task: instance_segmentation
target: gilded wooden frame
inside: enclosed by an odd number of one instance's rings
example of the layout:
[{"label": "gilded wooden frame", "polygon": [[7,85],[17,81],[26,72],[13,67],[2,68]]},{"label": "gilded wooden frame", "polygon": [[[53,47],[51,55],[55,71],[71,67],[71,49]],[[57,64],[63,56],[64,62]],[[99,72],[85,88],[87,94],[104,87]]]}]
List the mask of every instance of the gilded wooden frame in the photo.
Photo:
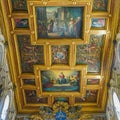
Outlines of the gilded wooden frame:
[{"label": "gilded wooden frame", "polygon": [[54,1],[44,2],[32,1],[28,1],[28,12],[30,15],[30,23],[32,26],[31,25],[31,30],[33,33],[34,39],[32,41],[34,45],[34,43],[38,43],[42,44],[46,42],[53,42],[53,40],[57,42],[61,42],[60,38],[61,39],[62,38],[57,37],[59,38],[51,38],[53,39],[44,38],[38,39],[36,32],[37,34],[37,28],[36,24],[37,26],[36,19],[36,15],[35,10],[36,12],[35,8],[38,7],[53,7],[53,8],[57,6],[66,7],[74,7],[72,8],[79,7],[84,7],[83,20],[84,18],[83,22],[82,35],[83,33],[82,38],[77,38],[77,39],[73,37],[74,38],[69,39],[69,36],[68,38],[64,38],[63,36],[62,40],[64,41],[71,42],[77,41],[78,42],[83,42],[84,40],[84,43],[86,39],[85,39],[87,36],[88,31],[85,30],[88,30],[87,25],[86,23],[90,23],[90,19],[88,19],[87,15],[90,14],[92,8],[91,7],[92,4],[90,3],[93,1],[84,0],[86,1],[76,1],[78,2],[74,4],[72,1],[67,1],[67,0],[63,3],[56,1],[52,0]]},{"label": "gilded wooden frame", "polygon": [[[71,93],[74,93],[76,95],[81,95],[81,93],[84,93],[83,85],[85,84],[85,80],[83,80],[84,76],[86,72],[86,67],[85,65],[83,70],[82,66],[78,66],[72,69],[70,67],[68,68],[62,67],[62,70],[61,68],[61,67],[53,68],[55,67],[50,67],[46,68],[45,66],[39,66],[35,65],[34,67],[35,73],[38,77],[39,76],[37,80],[38,83],[39,81],[39,84],[37,85],[41,85],[37,87],[39,88],[39,93],[42,95],[49,95],[49,94],[53,95],[57,95],[59,92],[59,95],[71,95]],[[43,71],[57,71],[58,73],[58,70],[60,74],[61,71],[66,71],[64,72],[69,71],[69,72],[74,71],[79,71],[80,72],[80,76],[78,77],[80,77],[79,82],[79,90],[73,91],[62,91],[61,89],[61,92],[57,91],[43,91],[42,82],[41,73],[40,72]]]},{"label": "gilded wooden frame", "polygon": [[[25,30],[30,30],[29,25],[30,27],[29,23],[29,19],[25,16],[20,17],[16,16],[12,18],[13,29],[16,30],[24,29]],[[17,26],[17,24],[18,24],[18,25]],[[20,27],[21,26],[23,27]]]},{"label": "gilded wooden frame", "polygon": [[[70,105],[77,105],[74,101],[74,97],[84,97],[86,93],[86,90],[97,89],[98,89],[99,93],[97,97],[97,103],[78,103],[83,105],[82,111],[90,111],[92,112],[96,110],[98,112],[104,111],[106,100],[107,91],[106,87],[109,79],[109,71],[106,71],[106,68],[110,70],[110,63],[111,65],[110,59],[112,55],[110,53],[108,56],[108,52],[111,53],[111,39],[110,32],[111,34],[110,24],[112,23],[111,19],[112,13],[112,7],[110,10],[111,2],[113,0],[109,0],[108,5],[107,11],[92,11],[92,6],[93,0],[66,0],[62,3],[61,0],[41,0],[43,1],[35,0],[27,0],[28,12],[26,11],[12,11],[12,5],[10,0],[4,0],[6,1],[2,1],[3,13],[7,12],[4,16],[5,20],[7,35],[7,37],[9,45],[9,55],[11,65],[10,66],[11,71],[12,75],[13,83],[15,83],[16,88],[15,92],[17,93],[16,96],[16,100],[18,101],[17,105],[19,106],[18,108],[18,112],[25,112],[30,113],[38,111],[38,108],[34,108],[34,106],[47,105],[45,104],[29,104],[25,102],[26,100],[25,101],[24,89],[28,90],[32,89],[37,91],[37,96],[47,96],[48,98],[48,105],[52,106],[52,102],[50,101],[56,97],[58,97],[58,92],[52,93],[54,92],[48,93],[50,92],[42,92],[41,88],[40,87],[41,83],[40,82],[40,76],[39,72],[42,70],[75,70],[82,71],[83,75],[82,79],[83,83],[81,83],[82,87],[81,88],[82,93],[75,93],[72,95],[65,92],[61,93],[60,94],[59,96],[69,97]],[[76,39],[78,40],[70,39],[72,40],[66,39],[60,39],[62,40],[55,39],[51,40],[45,39],[41,41],[41,40],[37,39],[36,33],[36,29],[35,8],[37,6],[72,6],[76,7],[79,6],[83,6],[85,7],[84,16],[85,21],[84,22],[85,25],[83,31],[84,32],[83,39]],[[75,63],[76,59],[75,57],[76,45],[81,44],[85,44],[89,43],[89,38],[90,34],[103,34],[106,36],[103,51],[103,56],[101,61],[102,63],[101,68],[101,72],[99,73],[87,73],[87,69],[85,65],[76,65]],[[45,63],[43,66],[39,65],[34,65],[34,72],[32,73],[24,73],[20,72],[22,71],[20,67],[21,62],[20,61],[20,56],[18,50],[16,34],[23,34],[30,35],[32,45],[43,45],[45,49],[44,53],[45,55],[44,57]],[[59,66],[58,64],[52,65],[51,62],[51,46],[54,45],[68,45],[70,48],[70,53],[69,64],[64,66],[65,65],[60,64]],[[14,18],[27,18],[29,19],[29,23],[30,25],[28,30],[24,29],[26,30],[15,29]],[[90,25],[92,17],[93,18],[106,18],[106,24],[105,28],[96,29],[91,29]],[[22,79],[29,79],[29,77],[34,78],[35,78],[36,86],[23,85],[23,83]],[[100,79],[100,81],[99,85],[87,85],[87,79]],[[100,96],[103,96],[101,102]],[[30,108],[33,107],[32,111]],[[103,87],[105,84],[105,88]],[[9,25],[9,30],[8,28]],[[24,103],[23,101],[24,98]]]},{"label": "gilded wooden frame", "polygon": [[[105,16],[103,17],[104,16],[100,17],[101,16],[97,17],[91,17],[91,22],[90,27],[91,30],[108,30],[109,18]],[[93,18],[95,20],[92,21]],[[92,23],[93,22],[95,23]],[[92,24],[93,24],[93,25],[92,26]]]}]

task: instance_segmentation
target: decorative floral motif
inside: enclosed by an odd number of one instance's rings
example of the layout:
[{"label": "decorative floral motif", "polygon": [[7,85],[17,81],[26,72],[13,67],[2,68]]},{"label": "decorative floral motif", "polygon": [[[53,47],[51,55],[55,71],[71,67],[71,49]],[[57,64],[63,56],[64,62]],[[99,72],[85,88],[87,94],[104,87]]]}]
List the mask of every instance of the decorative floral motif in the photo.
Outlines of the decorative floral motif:
[{"label": "decorative floral motif", "polygon": [[58,45],[60,46],[56,45],[57,46],[53,45],[52,45],[51,49],[52,55],[52,64],[68,64],[69,60],[69,46],[67,45]]},{"label": "decorative floral motif", "polygon": [[76,57],[76,62],[77,66],[79,64],[87,64],[88,66],[88,72],[100,72],[101,62],[102,54],[103,38],[105,36],[101,35],[93,35],[93,34],[90,36],[90,40],[89,44],[85,44],[77,45],[76,52],[77,50]]},{"label": "decorative floral motif", "polygon": [[59,101],[57,102],[53,105],[53,109],[55,113],[59,111],[62,111],[67,112],[69,108],[69,104],[67,102],[63,102]]},{"label": "decorative floral motif", "polygon": [[40,109],[39,114],[35,115],[34,114],[31,118],[33,119],[31,120],[78,120],[80,118],[81,112],[81,106],[70,106],[67,102],[63,102],[59,101],[55,103],[54,103],[52,107],[52,108],[45,106],[41,106]]},{"label": "decorative floral motif", "polygon": [[28,35],[17,35],[19,49],[21,62],[21,66],[22,72],[26,72],[31,73],[33,72],[33,65],[38,64],[36,65],[41,64],[43,65],[44,63],[44,50],[43,45],[34,45],[36,46],[31,45],[30,40],[30,36]]},{"label": "decorative floral motif", "polygon": [[55,116],[56,120],[66,120],[66,113],[61,111],[58,111]]}]

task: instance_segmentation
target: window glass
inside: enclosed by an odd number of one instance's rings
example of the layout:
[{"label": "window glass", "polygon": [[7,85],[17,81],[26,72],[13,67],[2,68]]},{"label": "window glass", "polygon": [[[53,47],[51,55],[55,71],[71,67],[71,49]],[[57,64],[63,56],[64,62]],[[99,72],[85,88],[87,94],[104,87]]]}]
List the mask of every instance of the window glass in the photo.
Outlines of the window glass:
[{"label": "window glass", "polygon": [[9,106],[9,100],[10,102],[9,97],[9,96],[8,94],[5,98],[5,99],[2,111],[1,116],[1,120],[5,120],[7,115],[7,111]]},{"label": "window glass", "polygon": [[3,49],[1,43],[0,45],[0,65],[1,65],[3,61],[2,62],[3,58]]},{"label": "window glass", "polygon": [[120,120],[120,102],[118,97],[116,93],[114,91],[113,94],[113,100],[115,109],[116,115],[117,113],[118,120]]}]

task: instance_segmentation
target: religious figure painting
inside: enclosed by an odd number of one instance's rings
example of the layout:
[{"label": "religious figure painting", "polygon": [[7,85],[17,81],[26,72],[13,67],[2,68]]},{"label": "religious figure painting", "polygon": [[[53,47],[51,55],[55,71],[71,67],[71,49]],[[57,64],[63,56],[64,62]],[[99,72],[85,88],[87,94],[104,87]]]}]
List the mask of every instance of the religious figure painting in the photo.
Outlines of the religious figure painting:
[{"label": "religious figure painting", "polygon": [[88,65],[88,70],[86,71],[93,73],[95,72],[96,74],[96,72],[99,73],[101,69],[100,67],[101,67],[102,51],[104,40],[104,35],[96,35],[92,34],[91,36],[90,34],[90,39],[89,44],[85,44],[77,45],[76,48],[76,65],[82,65],[80,64]]},{"label": "religious figure painting", "polygon": [[28,35],[17,35],[18,44],[20,57],[21,65],[21,69],[23,73],[33,73],[34,69],[33,70],[33,65],[43,65],[44,63],[44,49],[43,45],[31,45],[30,40],[30,36]]},{"label": "religious figure painting", "polygon": [[104,45],[104,35],[99,35],[91,34],[90,37],[89,51],[88,60],[88,72],[95,72],[99,73],[101,70],[101,64],[102,56],[102,52]]},{"label": "religious figure painting", "polygon": [[25,19],[21,18],[23,19],[17,18],[19,19],[14,19],[15,23],[15,27],[18,28],[29,28],[29,24],[28,19],[24,18]]},{"label": "religious figure painting", "polygon": [[86,102],[97,102],[97,100],[98,90],[86,90],[86,95],[85,99],[86,97]]},{"label": "religious figure painting", "polygon": [[76,92],[80,92],[80,71],[74,70],[43,70],[39,73],[41,73],[41,77],[42,91],[45,92],[70,92],[70,91],[73,92],[71,91]]},{"label": "religious figure painting", "polygon": [[86,95],[83,97],[75,97],[75,103],[84,103],[84,102],[88,103],[92,103],[97,102],[97,100],[98,90],[86,90]]},{"label": "religious figure painting", "polygon": [[104,18],[92,18],[91,23],[91,27],[94,28],[104,28],[105,27],[106,19]]},{"label": "religious figure painting", "polygon": [[108,5],[108,0],[93,0],[93,11],[107,11]]},{"label": "religious figure painting", "polygon": [[38,39],[43,38],[82,38],[83,19],[84,9],[84,7],[71,7],[51,6],[43,7],[37,6],[36,9],[36,15],[37,31],[37,35]]},{"label": "religious figure painting", "polygon": [[13,11],[27,11],[27,5],[26,0],[11,0],[12,4],[12,7]]},{"label": "religious figure painting", "polygon": [[52,59],[51,57],[52,61],[53,66],[55,64],[69,64],[69,46],[67,45],[52,45],[51,48]]},{"label": "religious figure painting", "polygon": [[36,91],[37,90],[24,90],[26,99],[26,102],[29,104],[47,104],[48,102],[48,98],[46,97],[38,97]]}]

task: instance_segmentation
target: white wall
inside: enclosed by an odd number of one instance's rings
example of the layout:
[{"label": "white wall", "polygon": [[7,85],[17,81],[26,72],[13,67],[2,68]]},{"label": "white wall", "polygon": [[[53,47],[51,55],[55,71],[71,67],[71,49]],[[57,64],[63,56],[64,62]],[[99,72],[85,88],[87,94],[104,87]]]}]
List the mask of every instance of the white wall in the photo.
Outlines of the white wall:
[{"label": "white wall", "polygon": [[[110,76],[112,76],[110,81],[110,85],[108,95],[108,101],[106,109],[106,113],[108,120],[120,120],[120,108],[119,110],[120,106],[120,30],[119,32],[116,36],[116,42],[114,42],[115,44],[114,43],[115,48],[115,52],[113,64],[112,71],[112,75]],[[114,103],[114,100],[117,101],[117,99],[114,99],[113,101],[113,93],[115,92],[119,100],[117,104],[117,109]]]},{"label": "white wall", "polygon": [[[13,87],[10,76],[9,71],[7,60],[6,54],[7,50],[6,52],[6,47],[4,45],[5,42],[4,37],[2,34],[1,29],[0,30],[0,85],[2,86],[0,90],[0,120],[15,120],[16,112],[15,108],[14,95]],[[5,118],[3,117],[5,112],[1,112],[3,111],[3,107],[5,103],[5,99],[7,95],[8,95],[7,99],[9,96],[9,102],[6,116]]]}]

